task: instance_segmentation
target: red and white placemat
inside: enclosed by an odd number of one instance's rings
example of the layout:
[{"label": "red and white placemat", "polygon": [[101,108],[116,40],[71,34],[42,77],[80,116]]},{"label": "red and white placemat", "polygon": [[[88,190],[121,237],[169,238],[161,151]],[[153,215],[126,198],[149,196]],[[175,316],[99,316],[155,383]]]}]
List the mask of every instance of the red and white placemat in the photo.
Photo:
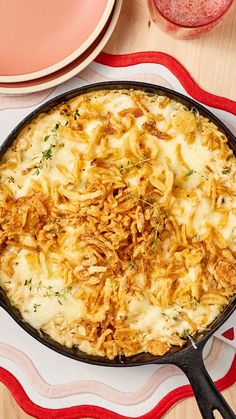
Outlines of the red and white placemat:
[{"label": "red and white placemat", "polygon": [[[0,309],[0,379],[9,389],[19,405],[29,414],[40,419],[75,419],[87,417],[99,419],[122,419],[126,418],[153,419],[161,418],[164,413],[179,400],[193,394],[187,379],[178,368],[171,366],[157,366],[153,365],[119,369],[87,365],[64,357],[45,347],[31,337],[15,323],[7,313]],[[114,56],[102,53],[95,62],[77,76],[60,86],[43,92],[22,96],[8,96],[0,95],[0,140],[1,142],[21,119],[43,102],[61,93],[85,84],[108,80],[133,80],[149,82],[171,88],[192,97],[205,105],[227,124],[232,131],[236,133],[236,102],[210,94],[202,90],[191,78],[185,69],[173,58],[162,53],[149,52],[118,56]],[[206,367],[220,390],[232,385],[236,380],[236,359],[235,355],[236,343],[236,314],[233,314],[207,346],[205,350]]]}]

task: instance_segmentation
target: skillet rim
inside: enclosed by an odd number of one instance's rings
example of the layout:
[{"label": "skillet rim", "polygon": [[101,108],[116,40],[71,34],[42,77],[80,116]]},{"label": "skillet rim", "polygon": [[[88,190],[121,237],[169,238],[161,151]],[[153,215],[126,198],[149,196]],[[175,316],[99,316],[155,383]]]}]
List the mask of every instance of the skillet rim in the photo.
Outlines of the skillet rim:
[{"label": "skillet rim", "polygon": [[[110,81],[85,85],[63,93],[47,101],[29,114],[13,129],[0,146],[0,159],[22,129],[31,121],[41,113],[47,112],[60,104],[80,95],[101,90],[120,90],[124,89],[143,90],[147,92],[169,97],[185,105],[189,108],[196,108],[200,114],[214,122],[223,133],[227,136],[229,146],[236,154],[236,139],[233,134],[220,119],[209,110],[191,98],[183,94],[168,88],[148,83],[132,81]],[[184,357],[194,349],[190,341],[183,347],[177,347],[177,349],[171,349],[163,356],[154,356],[147,353],[142,353],[128,358],[122,357],[114,360],[110,360],[106,358],[90,355],[78,350],[72,350],[61,345],[54,341],[47,335],[41,332],[40,333],[22,319],[19,311],[11,305],[3,289],[0,286],[0,306],[11,316],[13,320],[31,336],[45,346],[64,356],[83,362],[94,365],[120,367],[146,365],[156,363],[171,363],[175,357]],[[223,324],[236,308],[236,294],[231,301],[217,317],[210,326],[210,330],[196,334],[198,340],[195,341],[197,348],[203,348],[206,342],[217,329]]]}]

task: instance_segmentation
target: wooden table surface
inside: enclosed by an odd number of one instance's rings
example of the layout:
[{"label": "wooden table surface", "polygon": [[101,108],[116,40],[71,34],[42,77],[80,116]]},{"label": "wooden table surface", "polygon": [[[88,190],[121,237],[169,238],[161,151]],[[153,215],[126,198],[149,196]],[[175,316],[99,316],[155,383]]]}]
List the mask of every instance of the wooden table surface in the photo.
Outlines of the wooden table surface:
[{"label": "wooden table surface", "polygon": [[[146,0],[123,0],[121,15],[116,28],[112,36],[105,49],[106,52],[117,54],[148,50],[165,52],[177,58],[186,68],[201,87],[208,91],[231,99],[236,100],[236,1],[220,26],[204,37],[198,39],[185,41],[175,40],[159,30],[151,21],[146,4]],[[4,385],[0,384],[0,419],[27,419],[32,418],[20,409]],[[200,419],[200,415],[195,401],[192,397],[179,403],[170,410],[164,417],[166,419]],[[236,384],[230,388],[224,391],[223,394],[231,406],[236,410]]]}]

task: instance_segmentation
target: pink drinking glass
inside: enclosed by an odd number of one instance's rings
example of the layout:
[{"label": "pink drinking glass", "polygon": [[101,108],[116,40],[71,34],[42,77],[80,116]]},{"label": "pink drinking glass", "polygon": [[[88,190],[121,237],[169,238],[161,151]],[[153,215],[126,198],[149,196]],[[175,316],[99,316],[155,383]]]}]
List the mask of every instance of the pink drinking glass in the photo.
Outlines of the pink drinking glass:
[{"label": "pink drinking glass", "polygon": [[233,2],[233,0],[147,0],[149,9],[152,19],[160,28],[174,37],[180,39],[191,39],[199,37],[208,32],[221,22],[225,14],[229,9]]}]

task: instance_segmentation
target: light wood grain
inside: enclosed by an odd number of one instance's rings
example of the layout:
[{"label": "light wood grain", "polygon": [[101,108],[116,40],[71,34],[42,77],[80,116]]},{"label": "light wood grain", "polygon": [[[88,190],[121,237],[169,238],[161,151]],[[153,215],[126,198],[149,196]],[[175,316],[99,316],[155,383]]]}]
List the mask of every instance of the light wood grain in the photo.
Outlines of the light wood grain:
[{"label": "light wood grain", "polygon": [[6,387],[1,383],[0,384],[0,415],[1,419],[29,419],[32,417],[28,415],[17,405],[17,404]]},{"label": "light wood grain", "polygon": [[[116,54],[152,50],[165,52],[175,57],[184,65],[201,87],[210,92],[236,100],[236,3],[235,1],[229,13],[226,17],[221,25],[206,36],[200,39],[184,41],[176,40],[170,37],[161,31],[152,23],[150,25],[150,18],[145,0],[124,0],[121,15],[117,26],[114,33],[104,51]],[[23,412],[16,403],[4,385],[0,384],[0,419],[28,419],[32,417]],[[190,398],[179,403],[175,406],[165,415],[165,419],[200,419],[200,415],[194,398]],[[223,394],[231,406],[236,410],[236,384],[229,389],[223,391]]]},{"label": "light wood grain", "polygon": [[174,39],[159,29],[153,22],[149,23],[151,20],[148,9],[146,0],[123,0],[123,4],[119,21],[117,26],[112,36],[105,49],[106,52],[117,54],[149,50],[165,52],[173,56],[182,63],[201,87],[212,93],[227,97],[236,101],[236,1],[234,0],[233,5],[221,24],[211,32],[205,36],[198,39],[190,40],[178,40]]}]

